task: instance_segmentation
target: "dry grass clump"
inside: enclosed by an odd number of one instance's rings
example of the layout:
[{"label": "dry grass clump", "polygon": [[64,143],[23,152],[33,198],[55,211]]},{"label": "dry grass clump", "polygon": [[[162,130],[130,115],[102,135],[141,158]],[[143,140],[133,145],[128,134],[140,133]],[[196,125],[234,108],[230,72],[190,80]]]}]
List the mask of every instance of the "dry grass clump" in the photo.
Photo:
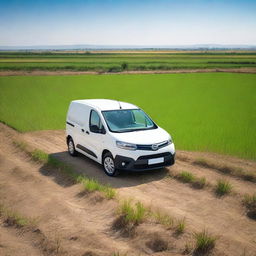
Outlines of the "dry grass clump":
[{"label": "dry grass clump", "polygon": [[77,177],[77,181],[81,183],[86,191],[90,192],[99,191],[103,193],[107,199],[111,199],[115,198],[116,194],[116,192],[114,189],[107,185],[104,185],[100,183],[96,180],[92,178],[88,178],[80,175],[80,176]]},{"label": "dry grass clump", "polygon": [[175,178],[182,182],[186,183],[190,183],[191,184],[193,188],[202,189],[206,186],[206,178],[204,177],[199,178],[194,175],[193,173],[186,171],[182,171],[182,172],[176,175]]},{"label": "dry grass clump", "polygon": [[229,181],[220,179],[219,181],[218,179],[215,189],[215,193],[219,196],[223,196],[227,194],[231,193],[233,187],[232,186]]},{"label": "dry grass clump", "polygon": [[146,217],[146,214],[147,210],[141,202],[138,202],[134,204],[132,204],[131,200],[125,200],[120,203],[120,205],[118,211],[118,216],[114,221],[112,225],[112,228],[117,231],[120,230],[124,236],[133,236],[135,232],[135,227],[141,223],[143,222]]},{"label": "dry grass clump", "polygon": [[177,221],[176,232],[177,234],[181,234],[184,233],[185,229],[186,221],[185,223],[185,218],[183,218]]},{"label": "dry grass clump", "polygon": [[211,235],[208,231],[204,230],[202,232],[194,233],[194,237],[196,241],[195,242],[195,250],[194,250],[196,255],[205,255],[209,253],[215,246],[215,245],[217,238],[216,236]]},{"label": "dry grass clump", "polygon": [[177,175],[177,179],[178,179],[185,183],[191,183],[195,180],[195,176],[191,173],[186,171],[184,171],[182,172]]},{"label": "dry grass clump", "polygon": [[9,209],[2,204],[0,204],[0,217],[3,218],[4,223],[8,226],[14,226],[18,228],[27,227],[31,227],[35,225],[36,221],[36,219],[31,219],[24,216],[13,210]]},{"label": "dry grass clump", "polygon": [[131,200],[124,200],[121,205],[120,208],[120,214],[124,216],[125,220],[129,223],[132,223],[136,225],[140,224],[144,219],[146,214],[146,209],[142,203],[140,202],[138,202],[134,205],[132,205]]},{"label": "dry grass clump", "polygon": [[174,224],[174,218],[169,215],[165,214],[158,210],[159,211],[153,212],[152,211],[152,215],[156,222],[164,226],[168,229],[169,229],[173,228]]},{"label": "dry grass clump", "polygon": [[185,219],[185,218],[180,219],[176,219],[173,217],[160,211],[161,210],[156,210],[158,211],[149,211],[151,217],[158,223],[162,225],[167,229],[174,229],[177,235],[184,233],[186,224]]},{"label": "dry grass clump", "polygon": [[247,210],[247,216],[251,218],[256,220],[256,193],[252,195],[247,194],[244,196],[243,203]]}]

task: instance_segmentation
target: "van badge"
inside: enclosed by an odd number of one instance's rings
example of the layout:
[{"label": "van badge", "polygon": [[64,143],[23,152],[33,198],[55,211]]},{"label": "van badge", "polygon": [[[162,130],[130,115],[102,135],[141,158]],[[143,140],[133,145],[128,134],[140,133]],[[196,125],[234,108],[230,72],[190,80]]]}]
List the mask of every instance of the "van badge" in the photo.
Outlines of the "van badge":
[{"label": "van badge", "polygon": [[158,151],[158,145],[156,144],[152,144],[151,148],[152,146],[152,150],[156,151],[157,149]]}]

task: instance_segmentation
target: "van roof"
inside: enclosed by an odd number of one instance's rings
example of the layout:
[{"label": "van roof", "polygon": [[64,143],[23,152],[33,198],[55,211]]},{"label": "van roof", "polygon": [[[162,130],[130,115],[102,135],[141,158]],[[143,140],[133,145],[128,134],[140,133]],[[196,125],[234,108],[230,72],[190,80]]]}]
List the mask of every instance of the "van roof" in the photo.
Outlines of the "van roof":
[{"label": "van roof", "polygon": [[[86,99],[84,100],[77,100],[71,101],[78,103],[90,106],[94,108],[96,108],[101,111],[108,110],[127,109],[138,109],[138,107],[132,104],[115,100],[105,99]],[[120,107],[121,105],[121,109]]]}]

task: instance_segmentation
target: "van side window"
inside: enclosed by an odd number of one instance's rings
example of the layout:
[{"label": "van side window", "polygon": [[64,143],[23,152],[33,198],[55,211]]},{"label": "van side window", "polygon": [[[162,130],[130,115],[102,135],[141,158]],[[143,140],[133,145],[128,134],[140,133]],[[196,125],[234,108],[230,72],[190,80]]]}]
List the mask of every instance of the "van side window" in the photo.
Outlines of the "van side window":
[{"label": "van side window", "polygon": [[90,127],[90,131],[96,133],[102,133],[102,132],[104,129],[100,118],[97,112],[93,110],[92,109],[90,117],[90,121],[89,125]]}]

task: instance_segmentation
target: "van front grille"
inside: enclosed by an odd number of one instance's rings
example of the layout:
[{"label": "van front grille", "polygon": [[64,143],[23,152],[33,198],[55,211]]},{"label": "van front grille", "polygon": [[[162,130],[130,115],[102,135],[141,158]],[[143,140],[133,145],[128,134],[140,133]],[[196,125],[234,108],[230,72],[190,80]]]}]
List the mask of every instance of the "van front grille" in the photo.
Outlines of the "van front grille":
[{"label": "van front grille", "polygon": [[[164,141],[159,143],[153,144],[149,144],[145,145],[139,144],[137,146],[137,150],[144,150],[151,151],[155,151],[159,149],[169,145],[169,141]],[[154,147],[155,146],[158,148],[154,149]]]}]

